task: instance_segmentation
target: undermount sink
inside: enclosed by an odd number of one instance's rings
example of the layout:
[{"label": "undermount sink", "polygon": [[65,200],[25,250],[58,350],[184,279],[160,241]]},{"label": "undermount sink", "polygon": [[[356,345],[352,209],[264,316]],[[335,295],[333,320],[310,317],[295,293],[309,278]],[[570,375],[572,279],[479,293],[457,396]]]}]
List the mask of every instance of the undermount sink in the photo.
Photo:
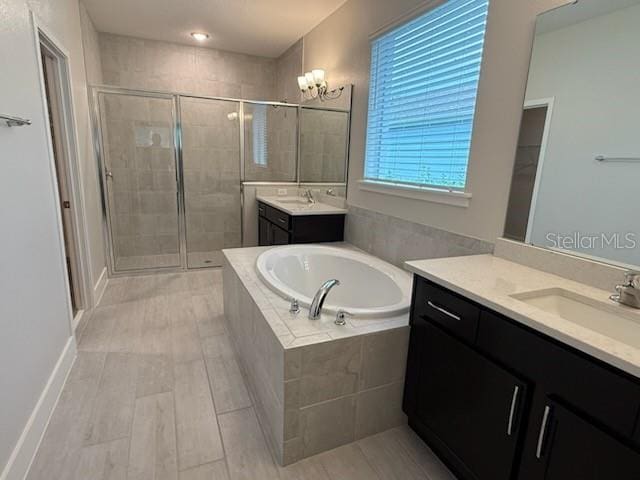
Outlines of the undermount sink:
[{"label": "undermount sink", "polygon": [[554,288],[514,294],[511,297],[576,324],[636,348],[640,348],[640,316],[623,311],[623,307],[615,306],[586,297],[564,289]]}]

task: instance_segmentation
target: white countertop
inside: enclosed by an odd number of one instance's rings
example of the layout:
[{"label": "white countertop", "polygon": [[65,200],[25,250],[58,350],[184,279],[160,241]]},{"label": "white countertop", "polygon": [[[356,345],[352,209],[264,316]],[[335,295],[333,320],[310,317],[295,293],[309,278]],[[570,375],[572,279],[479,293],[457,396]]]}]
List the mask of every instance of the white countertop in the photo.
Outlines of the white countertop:
[{"label": "white countertop", "polygon": [[256,195],[257,200],[273,207],[293,216],[314,215],[331,215],[346,214],[348,210],[319,202],[311,204],[306,202],[305,198],[292,196],[281,197],[275,196],[268,196]]},{"label": "white countertop", "polygon": [[411,261],[405,263],[408,270],[468,298],[473,301],[586,353],[620,369],[640,379],[640,345],[627,344],[511,297],[514,294],[556,288],[563,289],[606,304],[609,309],[615,309],[626,317],[638,321],[637,328],[640,329],[640,311],[619,305],[608,300],[610,292],[589,286],[496,257],[492,255],[476,255],[470,256]]}]

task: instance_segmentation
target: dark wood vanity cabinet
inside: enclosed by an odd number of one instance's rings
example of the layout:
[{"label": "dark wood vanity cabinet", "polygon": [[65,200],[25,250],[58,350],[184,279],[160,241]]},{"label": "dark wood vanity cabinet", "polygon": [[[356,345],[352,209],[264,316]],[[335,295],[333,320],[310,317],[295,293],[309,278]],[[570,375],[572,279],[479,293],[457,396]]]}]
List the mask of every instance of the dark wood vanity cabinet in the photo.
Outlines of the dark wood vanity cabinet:
[{"label": "dark wood vanity cabinet", "polygon": [[259,246],[286,245],[286,244],[332,242],[342,241],[344,236],[344,221],[345,215],[341,214],[323,215],[292,215],[258,201]]},{"label": "dark wood vanity cabinet", "polygon": [[638,436],[640,408],[640,381],[598,360],[487,309],[416,275],[411,313],[411,332],[403,407],[411,426],[441,457],[458,477],[465,480],[570,480],[640,480],[640,442]]}]

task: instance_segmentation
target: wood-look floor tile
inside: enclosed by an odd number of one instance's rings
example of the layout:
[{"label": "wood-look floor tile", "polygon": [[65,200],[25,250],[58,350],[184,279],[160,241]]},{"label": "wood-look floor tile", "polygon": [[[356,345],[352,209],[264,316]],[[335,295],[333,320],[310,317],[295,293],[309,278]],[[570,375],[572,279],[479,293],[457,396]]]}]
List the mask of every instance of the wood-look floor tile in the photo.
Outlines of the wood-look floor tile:
[{"label": "wood-look floor tile", "polygon": [[168,297],[169,305],[169,311],[171,326],[171,344],[173,360],[176,363],[198,360],[202,358],[202,350],[193,311],[192,297],[187,294],[173,294]]},{"label": "wood-look floor tile", "polygon": [[127,469],[129,440],[126,438],[84,447],[79,454],[79,462],[73,476],[73,480],[127,480]]},{"label": "wood-look floor tile", "polygon": [[340,480],[344,479],[355,480],[379,480],[379,476],[375,472],[367,461],[359,446],[355,443],[351,443],[322,454],[318,455],[325,469],[332,480]]},{"label": "wood-look floor tile", "polygon": [[317,455],[300,461],[286,467],[279,467],[280,476],[282,480],[331,480],[321,461]]},{"label": "wood-look floor tile", "polygon": [[425,473],[412,458],[396,436],[385,432],[368,437],[359,441],[358,443],[367,460],[371,464],[382,480],[420,480],[424,479]]},{"label": "wood-look floor tile", "polygon": [[109,353],[106,358],[105,364],[92,415],[87,427],[85,437],[85,445],[101,443],[129,436],[133,415],[138,369],[138,360],[133,354]]},{"label": "wood-look floor tile", "polygon": [[215,409],[218,414],[248,407],[252,405],[241,371],[234,357],[228,357],[217,356],[206,358],[206,365],[214,401]]},{"label": "wood-look floor tile", "polygon": [[174,386],[173,367],[172,361],[170,355],[141,355],[136,357],[138,358],[138,376],[136,386],[136,396],[141,397],[166,392],[172,391]]},{"label": "wood-look floor tile", "polygon": [[209,387],[204,361],[199,360],[191,362],[185,362],[174,365],[174,371],[175,385],[174,389],[176,416],[178,461],[179,469],[183,470],[223,458],[224,454]]},{"label": "wood-look floor tile", "polygon": [[167,354],[171,353],[171,325],[169,311],[169,302],[166,296],[150,298],[147,302],[144,313],[140,343],[138,350],[143,353],[156,354]]},{"label": "wood-look floor tile", "polygon": [[220,335],[226,333],[225,318],[220,294],[211,294],[207,295],[197,295],[192,297],[194,312],[199,334],[202,338],[215,335]]},{"label": "wood-look floor tile", "polygon": [[226,358],[235,358],[235,352],[228,334],[221,334],[223,335],[218,335],[201,338],[201,342],[203,354],[206,357],[216,357],[218,356]]},{"label": "wood-look floor tile", "polygon": [[144,310],[149,300],[137,300],[119,304],[116,308],[115,317],[115,322],[108,351],[113,352],[131,353],[140,352],[140,348],[142,344],[142,337],[144,317]]},{"label": "wood-look floor tile", "polygon": [[215,462],[203,465],[187,470],[180,472],[179,476],[179,480],[229,480],[226,464],[224,460],[220,460]]},{"label": "wood-look floor tile", "polygon": [[99,379],[103,368],[106,356],[106,352],[79,351],[75,360],[67,381],[68,382],[72,382],[89,377]]},{"label": "wood-look floor tile", "polygon": [[279,478],[278,472],[268,448],[253,408],[223,414],[218,417],[225,448],[227,463],[231,480],[270,480]]},{"label": "wood-look floor tile", "polygon": [[67,382],[62,392],[28,474],[28,480],[44,480],[68,478],[72,478],[79,460],[87,424],[91,416],[93,404],[98,390],[99,379],[88,377],[72,382]]},{"label": "wood-look floor tile", "polygon": [[175,423],[173,393],[167,392],[136,399],[135,410],[133,422],[127,480],[177,480],[177,457]]},{"label": "wood-look floor tile", "polygon": [[90,320],[84,330],[78,346],[79,350],[86,351],[97,351],[104,352],[109,351],[110,342],[116,320],[117,305],[110,305],[108,306],[100,306],[95,309]]},{"label": "wood-look floor tile", "polygon": [[427,473],[430,480],[454,480],[456,478],[421,439],[408,426],[401,426],[384,433],[389,437],[394,437],[406,450],[414,461],[420,466],[423,471]]}]

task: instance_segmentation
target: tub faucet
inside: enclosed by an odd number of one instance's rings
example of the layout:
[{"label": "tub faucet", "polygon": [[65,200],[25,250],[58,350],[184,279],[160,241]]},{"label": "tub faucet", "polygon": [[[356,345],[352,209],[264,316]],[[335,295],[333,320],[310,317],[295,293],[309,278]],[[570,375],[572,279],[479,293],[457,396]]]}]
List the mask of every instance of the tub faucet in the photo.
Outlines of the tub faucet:
[{"label": "tub faucet", "polygon": [[625,284],[617,285],[616,287],[617,294],[611,295],[610,299],[624,305],[631,307],[640,309],[640,272],[632,271],[625,272]]},{"label": "tub faucet", "polygon": [[332,279],[325,282],[319,289],[316,293],[310,306],[308,318],[311,320],[316,320],[320,318],[323,305],[327,295],[332,288],[341,284],[338,279]]}]

